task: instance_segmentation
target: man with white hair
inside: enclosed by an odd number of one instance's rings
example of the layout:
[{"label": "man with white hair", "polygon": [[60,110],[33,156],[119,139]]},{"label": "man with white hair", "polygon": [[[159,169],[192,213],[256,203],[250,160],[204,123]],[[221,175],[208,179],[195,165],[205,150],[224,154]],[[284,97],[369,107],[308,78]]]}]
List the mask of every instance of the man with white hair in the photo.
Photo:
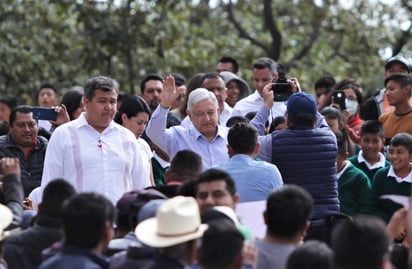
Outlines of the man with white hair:
[{"label": "man with white hair", "polygon": [[[214,93],[203,88],[199,88],[191,92],[188,99],[188,106],[187,113],[193,124],[187,127],[179,126],[174,126],[166,129],[166,125],[167,115],[173,102],[178,97],[173,76],[169,76],[165,79],[160,104],[153,113],[146,129],[146,133],[151,140],[172,158],[179,150],[189,149],[199,154],[202,158],[203,166],[203,170],[206,170],[229,159],[227,152],[227,128],[218,124],[218,102]],[[271,107],[273,100],[273,93],[266,92],[267,107]],[[252,124],[258,121],[263,125],[266,117],[258,117],[251,122]]]}]

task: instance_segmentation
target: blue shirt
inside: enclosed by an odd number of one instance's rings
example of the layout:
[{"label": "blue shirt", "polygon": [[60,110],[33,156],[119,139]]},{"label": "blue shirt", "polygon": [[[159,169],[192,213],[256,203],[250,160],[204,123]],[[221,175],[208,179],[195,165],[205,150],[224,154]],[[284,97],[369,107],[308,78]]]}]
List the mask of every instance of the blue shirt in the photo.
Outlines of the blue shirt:
[{"label": "blue shirt", "polygon": [[227,171],[235,181],[237,193],[239,194],[240,198],[239,202],[246,202],[266,200],[268,196],[273,189],[281,187],[283,183],[282,177],[278,169],[275,165],[262,161],[257,161],[244,154],[238,154],[233,156],[230,160],[215,167]]},{"label": "blue shirt", "polygon": [[210,141],[204,136],[192,125],[187,127],[179,126],[174,126],[166,129],[166,120],[169,109],[163,109],[160,104],[153,113],[146,129],[146,133],[151,140],[160,148],[168,154],[171,160],[178,151],[188,149],[194,151],[202,157],[203,166],[203,170],[208,169],[220,163],[226,162],[229,158],[227,151],[227,128],[219,125],[217,133],[214,139]]}]

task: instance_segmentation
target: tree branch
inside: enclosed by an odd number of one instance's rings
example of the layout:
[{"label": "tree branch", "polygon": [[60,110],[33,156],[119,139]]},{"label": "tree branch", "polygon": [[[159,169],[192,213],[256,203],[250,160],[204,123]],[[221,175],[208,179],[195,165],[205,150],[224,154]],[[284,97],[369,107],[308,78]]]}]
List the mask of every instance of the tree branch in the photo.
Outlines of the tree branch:
[{"label": "tree branch", "polygon": [[412,32],[412,20],[410,20],[410,24],[409,28],[405,31],[401,31],[401,33],[399,37],[397,38],[395,42],[392,46],[392,51],[393,55],[397,55],[402,49],[406,44],[411,36]]},{"label": "tree branch", "polygon": [[277,61],[279,59],[280,55],[282,40],[282,36],[275,22],[274,13],[273,15],[272,6],[272,0],[264,0],[263,2],[264,6],[263,11],[263,23],[265,27],[269,32],[272,38],[272,44],[270,50],[269,56],[275,60]]},{"label": "tree branch", "polygon": [[248,40],[253,44],[259,47],[264,50],[267,54],[270,54],[270,48],[267,47],[267,46],[251,36],[247,32],[240,24],[236,19],[234,15],[232,1],[230,0],[228,4],[227,5],[228,18],[231,23],[232,23],[239,33],[239,36]]}]

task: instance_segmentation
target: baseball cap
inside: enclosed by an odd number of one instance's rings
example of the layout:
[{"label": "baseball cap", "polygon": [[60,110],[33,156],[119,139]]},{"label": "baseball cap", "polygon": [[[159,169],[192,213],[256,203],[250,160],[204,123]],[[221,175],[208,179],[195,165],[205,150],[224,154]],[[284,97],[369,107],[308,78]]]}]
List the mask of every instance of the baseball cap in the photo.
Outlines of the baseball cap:
[{"label": "baseball cap", "polygon": [[409,74],[410,70],[411,64],[408,59],[400,55],[396,55],[387,60],[387,62],[385,64],[385,69],[389,68],[390,65],[395,62],[398,62],[405,66]]},{"label": "baseball cap", "polygon": [[317,111],[317,107],[316,102],[313,96],[309,94],[303,92],[299,92],[291,95],[287,102],[287,114],[292,120],[293,124],[300,125],[307,125],[307,118],[303,119],[300,115],[304,114],[313,116],[313,121],[316,117]]}]

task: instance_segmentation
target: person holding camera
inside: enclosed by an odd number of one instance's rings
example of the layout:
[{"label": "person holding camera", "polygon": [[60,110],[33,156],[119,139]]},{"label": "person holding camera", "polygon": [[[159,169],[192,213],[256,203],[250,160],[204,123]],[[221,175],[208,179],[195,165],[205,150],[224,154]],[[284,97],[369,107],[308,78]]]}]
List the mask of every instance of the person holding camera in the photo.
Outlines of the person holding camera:
[{"label": "person holding camera", "polygon": [[[253,78],[253,82],[256,89],[254,93],[238,101],[235,105],[231,116],[244,116],[251,112],[257,112],[264,105],[263,90],[266,85],[270,83],[275,83],[271,89],[274,93],[274,100],[276,103],[272,108],[268,117],[269,123],[275,118],[279,116],[285,116],[286,108],[285,102],[289,96],[293,93],[292,89],[289,85],[285,76],[281,76],[278,67],[279,65],[273,59],[266,57],[261,57],[254,62],[252,68]],[[295,91],[299,91],[299,85],[297,80],[292,79],[296,86]]]},{"label": "person holding camera", "polygon": [[[338,188],[336,174],[336,167],[337,145],[336,139],[329,127],[320,128],[316,128],[317,119],[319,114],[317,110],[317,105],[314,96],[302,92],[298,92],[291,95],[288,100],[286,116],[287,128],[258,138],[261,146],[257,157],[265,161],[270,162],[278,167],[285,184],[295,184],[304,188],[314,197],[314,208],[311,220],[311,225],[308,231],[308,237],[314,239],[322,240],[328,242],[331,229],[329,221],[332,221],[334,217],[339,215],[340,209],[338,195]],[[264,90],[267,90],[275,84],[269,83]],[[294,83],[290,83],[292,88]]]}]

